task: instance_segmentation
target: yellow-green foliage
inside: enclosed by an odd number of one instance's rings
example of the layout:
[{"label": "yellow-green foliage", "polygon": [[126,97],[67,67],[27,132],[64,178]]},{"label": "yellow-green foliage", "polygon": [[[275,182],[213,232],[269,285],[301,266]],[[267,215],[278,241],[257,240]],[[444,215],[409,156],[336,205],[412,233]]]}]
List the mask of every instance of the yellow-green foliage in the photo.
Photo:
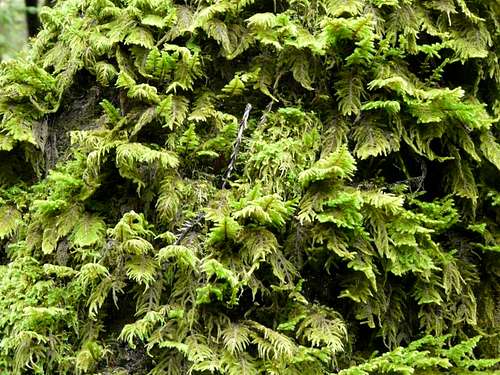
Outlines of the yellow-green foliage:
[{"label": "yellow-green foliage", "polygon": [[[170,374],[322,374],[439,373],[493,373],[499,356],[499,167],[500,9],[494,0],[397,1],[393,0],[60,0],[54,8],[41,9],[42,28],[27,57],[0,65],[0,370],[7,374],[118,374],[123,351],[141,358],[142,367],[129,373]],[[78,127],[70,128],[67,116],[83,117]],[[368,358],[373,351],[388,352]]]}]

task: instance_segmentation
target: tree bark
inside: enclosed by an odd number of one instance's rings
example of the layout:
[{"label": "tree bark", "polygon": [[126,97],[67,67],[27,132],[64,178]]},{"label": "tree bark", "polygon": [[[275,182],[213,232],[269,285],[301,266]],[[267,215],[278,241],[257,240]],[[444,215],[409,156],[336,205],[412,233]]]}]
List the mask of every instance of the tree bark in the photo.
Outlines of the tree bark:
[{"label": "tree bark", "polygon": [[26,18],[28,34],[29,37],[34,37],[38,33],[40,26],[40,22],[38,17],[38,13],[31,10],[36,9],[37,9],[38,5],[38,0],[25,0],[25,5],[28,9],[26,11]]}]

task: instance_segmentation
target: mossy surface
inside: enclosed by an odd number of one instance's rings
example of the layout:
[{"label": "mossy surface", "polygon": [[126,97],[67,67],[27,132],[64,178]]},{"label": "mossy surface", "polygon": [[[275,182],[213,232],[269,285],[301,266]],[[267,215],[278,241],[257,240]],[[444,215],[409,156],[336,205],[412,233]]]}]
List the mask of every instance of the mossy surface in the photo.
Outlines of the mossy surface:
[{"label": "mossy surface", "polygon": [[498,143],[500,68],[498,57],[500,10],[490,1],[294,0],[264,1],[64,0],[40,13],[44,25],[27,57],[0,66],[0,186],[0,367],[10,374],[284,374],[288,375],[410,373],[491,373],[497,367],[499,326],[499,191],[500,147]]}]

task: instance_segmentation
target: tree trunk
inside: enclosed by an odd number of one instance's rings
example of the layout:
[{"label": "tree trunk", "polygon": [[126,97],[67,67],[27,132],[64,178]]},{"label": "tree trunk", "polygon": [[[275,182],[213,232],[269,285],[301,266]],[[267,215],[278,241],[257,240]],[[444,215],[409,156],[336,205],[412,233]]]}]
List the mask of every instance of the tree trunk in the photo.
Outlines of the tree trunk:
[{"label": "tree trunk", "polygon": [[34,37],[38,32],[40,26],[40,22],[38,16],[38,14],[36,10],[38,6],[38,0],[25,0],[25,5],[27,9],[26,12],[26,18],[28,34],[29,37]]}]

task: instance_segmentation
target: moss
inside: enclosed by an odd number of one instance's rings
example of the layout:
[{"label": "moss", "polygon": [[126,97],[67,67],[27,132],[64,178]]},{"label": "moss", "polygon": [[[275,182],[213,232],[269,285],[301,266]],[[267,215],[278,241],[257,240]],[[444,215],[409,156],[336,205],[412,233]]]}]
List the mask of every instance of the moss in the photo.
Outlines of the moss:
[{"label": "moss", "polygon": [[[475,361],[499,356],[494,343],[498,334],[498,195],[498,104],[495,95],[475,95],[487,87],[498,87],[496,7],[488,2],[466,1],[447,9],[439,2],[414,2],[404,5],[389,1],[246,1],[66,0],[40,13],[44,25],[27,58],[0,66],[0,156],[0,206],[1,244],[6,255],[0,278],[0,366],[13,374],[133,373],[170,374],[308,374],[436,371],[485,373],[496,361]],[[455,76],[458,62],[464,62],[469,77]]]}]

